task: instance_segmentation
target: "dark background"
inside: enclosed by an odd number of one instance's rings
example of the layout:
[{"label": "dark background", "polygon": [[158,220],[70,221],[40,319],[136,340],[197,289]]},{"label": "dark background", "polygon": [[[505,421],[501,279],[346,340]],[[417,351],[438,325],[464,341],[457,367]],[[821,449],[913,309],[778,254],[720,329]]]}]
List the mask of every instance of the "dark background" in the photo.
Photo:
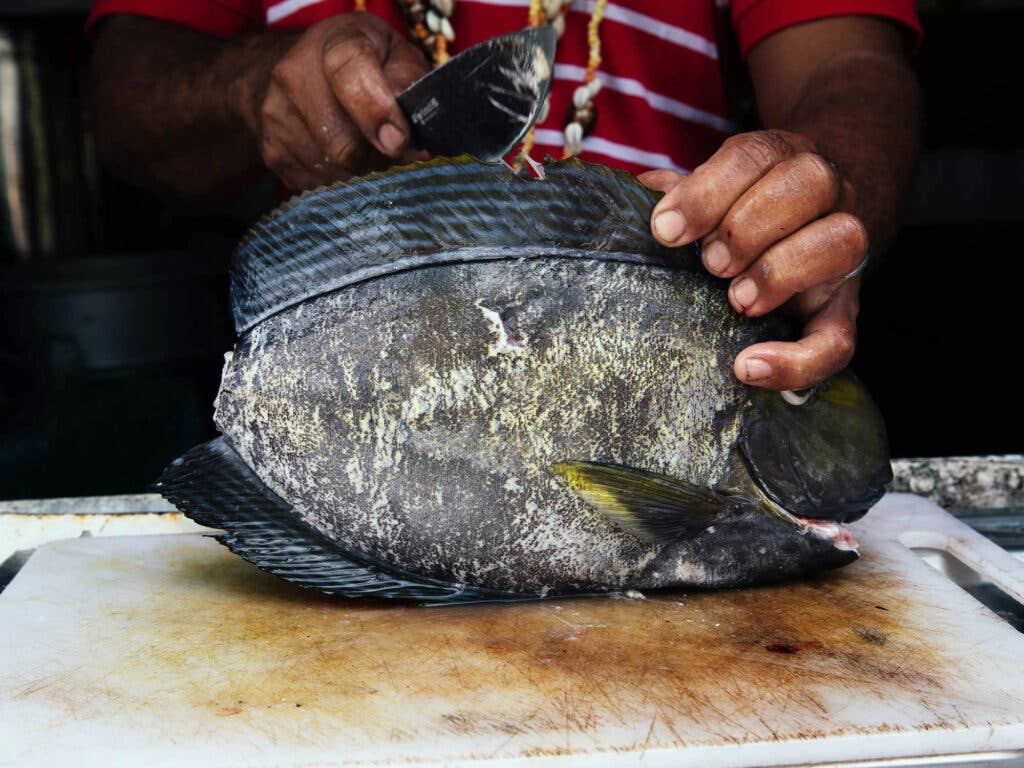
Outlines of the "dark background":
[{"label": "dark background", "polygon": [[[232,345],[226,289],[226,260],[244,225],[271,199],[272,188],[256,190],[224,211],[166,201],[113,180],[97,167],[85,118],[84,89],[88,47],[82,33],[84,3],[72,0],[29,3],[0,0],[0,118],[0,214],[0,499],[143,491],[172,457],[212,435],[212,407],[223,353]],[[1016,117],[1023,88],[1020,44],[1024,7],[1019,1],[922,2],[926,39],[915,59],[925,94],[922,154],[902,233],[864,289],[859,351],[854,364],[886,414],[895,457],[1020,452],[1020,307],[1024,302],[1019,228],[1024,221],[1024,130]]]}]

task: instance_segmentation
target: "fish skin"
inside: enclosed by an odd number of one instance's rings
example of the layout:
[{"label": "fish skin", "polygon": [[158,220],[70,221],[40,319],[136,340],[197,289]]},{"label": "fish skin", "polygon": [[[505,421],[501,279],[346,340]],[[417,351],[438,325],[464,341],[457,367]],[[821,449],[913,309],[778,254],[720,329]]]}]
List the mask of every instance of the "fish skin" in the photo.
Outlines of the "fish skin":
[{"label": "fish skin", "polygon": [[724,479],[732,464],[749,390],[732,376],[731,361],[743,347],[780,333],[775,319],[744,319],[730,309],[722,286],[700,272],[581,259],[546,258],[423,267],[368,281],[302,302],[257,324],[242,336],[225,370],[216,406],[216,425],[260,479],[311,525],[355,551],[428,578],[520,593],[675,586],[723,587],[767,581],[843,564],[853,557],[776,519],[753,513],[674,545],[650,545],[619,529],[559,483],[549,468],[557,461],[583,459],[635,466],[711,488]]}]

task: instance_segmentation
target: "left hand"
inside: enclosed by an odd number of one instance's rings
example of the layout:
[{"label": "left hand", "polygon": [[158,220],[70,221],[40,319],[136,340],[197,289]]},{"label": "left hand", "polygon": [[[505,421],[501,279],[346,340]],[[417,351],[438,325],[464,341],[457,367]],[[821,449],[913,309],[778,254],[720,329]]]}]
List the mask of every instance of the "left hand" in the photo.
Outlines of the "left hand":
[{"label": "left hand", "polygon": [[734,363],[735,376],[748,384],[773,389],[802,389],[818,383],[845,367],[854,355],[860,278],[843,280],[863,263],[868,251],[868,235],[864,224],[850,211],[854,203],[854,189],[834,165],[817,153],[813,142],[803,135],[775,130],[739,134],[728,139],[710,159],[687,176],[666,170],[646,172],[638,178],[647,186],[666,193],[652,213],[651,227],[656,239],[668,246],[682,246],[703,237],[703,265],[715,276],[732,279],[727,295],[734,309],[747,316],[760,316],[782,305],[804,320],[803,338],[795,342],[770,341],[753,345],[740,352]]}]

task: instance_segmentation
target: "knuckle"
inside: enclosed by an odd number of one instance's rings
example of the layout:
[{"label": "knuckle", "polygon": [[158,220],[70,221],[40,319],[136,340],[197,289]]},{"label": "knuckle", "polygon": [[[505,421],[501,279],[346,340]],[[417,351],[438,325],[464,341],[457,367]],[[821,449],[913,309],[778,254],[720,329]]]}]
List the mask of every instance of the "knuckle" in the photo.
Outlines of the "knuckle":
[{"label": "knuckle", "polygon": [[779,152],[780,146],[778,140],[769,132],[765,131],[737,136],[728,141],[733,146],[729,147],[738,154],[744,163],[761,170],[765,170],[777,164],[783,155]]},{"label": "knuckle", "polygon": [[834,164],[819,154],[811,152],[803,152],[798,155],[796,159],[799,167],[804,175],[804,179],[821,188],[826,188],[836,195],[840,192],[842,182],[838,169]]},{"label": "knuckle", "polygon": [[277,116],[277,110],[274,101],[267,97],[262,103],[259,110],[260,118],[264,124],[275,120]]},{"label": "knuckle", "polygon": [[851,326],[840,325],[822,333],[817,344],[804,349],[795,362],[795,371],[801,382],[811,382],[820,380],[845,368],[852,359],[855,349],[855,332]]},{"label": "knuckle", "polygon": [[835,236],[843,242],[858,258],[867,251],[869,243],[868,233],[864,224],[857,216],[845,213],[837,215]]},{"label": "knuckle", "polygon": [[271,72],[271,82],[281,87],[286,87],[293,82],[299,68],[291,56],[286,56],[275,64]]},{"label": "knuckle", "polygon": [[856,346],[856,334],[854,328],[849,325],[844,324],[837,327],[833,335],[832,349],[834,353],[834,361],[841,367],[846,365],[853,356]]},{"label": "knuckle", "polygon": [[[692,227],[696,231],[708,232],[714,227],[720,215],[715,192],[711,189],[699,189],[693,193],[680,187],[675,187],[679,192],[674,201],[673,208],[683,214],[686,219],[688,228]],[[723,235],[727,241],[730,237],[723,228]]]},{"label": "knuckle", "polygon": [[361,35],[327,47],[324,53],[323,60],[324,71],[331,77],[336,78],[354,64],[368,60],[376,62],[376,50],[372,43],[367,37]]},{"label": "knuckle", "polygon": [[788,132],[776,129],[769,129],[758,133],[778,157],[789,157],[796,154],[796,145]]}]

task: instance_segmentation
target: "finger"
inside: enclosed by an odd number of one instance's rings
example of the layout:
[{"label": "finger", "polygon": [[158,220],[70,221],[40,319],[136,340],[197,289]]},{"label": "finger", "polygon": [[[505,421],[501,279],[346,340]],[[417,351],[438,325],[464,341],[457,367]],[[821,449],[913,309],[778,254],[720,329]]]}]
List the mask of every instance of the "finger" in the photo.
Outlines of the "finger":
[{"label": "finger", "polygon": [[814,151],[809,140],[799,135],[781,131],[761,131],[732,137],[707,161],[681,180],[657,205],[652,215],[652,232],[663,244],[671,246],[683,245],[703,237],[716,228],[727,212],[748,189],[780,162],[801,152]]},{"label": "finger", "polygon": [[349,155],[345,164],[338,167],[337,172],[347,178],[353,176],[386,169],[393,163],[392,159],[383,155],[364,141],[360,141],[357,148]]},{"label": "finger", "polygon": [[737,311],[748,316],[760,316],[781,305],[797,294],[803,293],[819,285],[832,289],[862,263],[867,253],[868,239],[865,227],[857,217],[846,213],[835,213],[811,223],[770,248],[748,269],[736,277],[731,284],[728,293],[730,302]]},{"label": "finger", "polygon": [[313,187],[329,181],[328,160],[324,155],[298,110],[282,89],[272,86],[269,90],[261,109],[263,132],[261,151],[268,167],[280,175],[280,164],[293,164],[301,167],[308,178],[314,180]]},{"label": "finger", "polygon": [[338,101],[325,78],[310,77],[308,71],[302,71],[302,59],[285,59],[275,68],[272,77],[278,93],[286,94],[288,105],[278,110],[296,114],[304,124],[306,131],[318,148],[318,163],[322,163],[323,158],[336,165],[347,166],[349,158],[365,140],[362,134],[352,122]]},{"label": "finger", "polygon": [[649,188],[663,193],[667,192],[678,184],[685,175],[665,168],[641,173],[637,177],[640,182]]},{"label": "finger", "polygon": [[310,171],[291,153],[286,145],[269,137],[265,137],[263,144],[262,153],[266,165],[281,181],[284,186],[291,192],[295,193],[320,186],[325,183],[320,176]]},{"label": "finger", "polygon": [[843,181],[836,167],[818,154],[803,152],[778,164],[744,193],[729,210],[718,227],[703,242],[703,257],[705,265],[711,273],[723,277],[732,277],[746,268],[768,248],[824,214],[835,209],[843,190]]},{"label": "finger", "polygon": [[846,367],[852,358],[856,346],[857,281],[851,281],[838,290],[818,313],[805,324],[803,338],[795,342],[766,342],[753,345],[742,351],[735,360],[734,371],[739,380],[752,385],[772,389],[803,389],[817,384]]},{"label": "finger", "polygon": [[353,37],[341,37],[329,43],[324,52],[323,67],[330,88],[346,114],[357,126],[365,139],[385,156],[399,158],[409,142],[410,128],[393,95],[391,86],[382,68],[386,52],[378,50],[377,45],[368,37],[360,35]]},{"label": "finger", "polygon": [[421,50],[388,27],[389,45],[387,56],[383,64],[383,71],[392,89],[392,93],[396,95],[402,92],[430,70]]}]

